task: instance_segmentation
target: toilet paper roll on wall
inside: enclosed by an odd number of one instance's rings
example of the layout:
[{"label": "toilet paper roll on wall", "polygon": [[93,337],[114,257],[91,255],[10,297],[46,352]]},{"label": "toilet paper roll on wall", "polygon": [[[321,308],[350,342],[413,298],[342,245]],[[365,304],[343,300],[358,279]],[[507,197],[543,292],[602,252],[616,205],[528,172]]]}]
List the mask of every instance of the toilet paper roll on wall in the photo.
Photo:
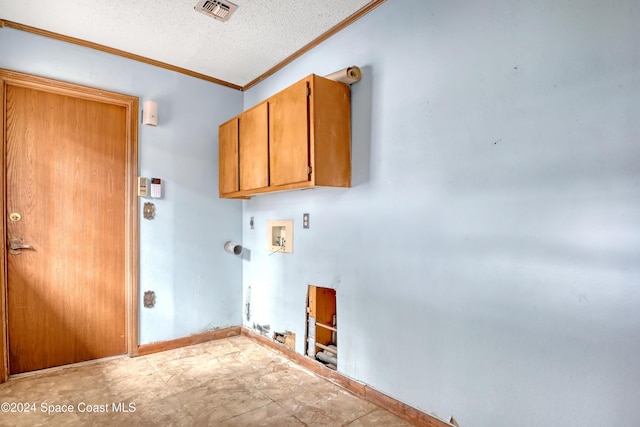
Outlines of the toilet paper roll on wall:
[{"label": "toilet paper roll on wall", "polygon": [[325,76],[325,78],[347,84],[351,84],[356,82],[361,79],[361,71],[359,67],[355,66],[352,66],[335,72]]},{"label": "toilet paper roll on wall", "polygon": [[232,254],[236,255],[240,255],[241,254],[243,249],[242,246],[232,241],[227,241],[224,246],[225,251]]}]

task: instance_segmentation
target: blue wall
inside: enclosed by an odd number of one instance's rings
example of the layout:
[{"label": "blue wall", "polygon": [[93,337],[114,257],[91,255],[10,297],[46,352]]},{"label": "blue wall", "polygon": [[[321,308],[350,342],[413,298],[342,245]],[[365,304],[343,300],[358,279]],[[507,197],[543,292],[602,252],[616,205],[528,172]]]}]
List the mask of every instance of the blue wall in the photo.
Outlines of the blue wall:
[{"label": "blue wall", "polygon": [[[258,324],[297,333],[296,350],[303,351],[305,295],[308,283],[337,289],[341,372],[412,405],[446,419],[452,413],[463,426],[634,425],[640,416],[640,218],[640,8],[633,0],[566,2],[457,1],[391,0],[245,94],[151,66],[6,28],[0,29],[0,67],[158,100],[160,126],[140,128],[140,174],[166,179],[165,198],[158,201],[155,221],[141,220],[141,291],[156,290],[157,308],[140,308],[141,343],[169,340],[217,327]],[[217,125],[310,73],[327,74],[353,63],[364,69],[364,79],[352,87],[353,189],[325,189],[264,195],[242,202],[217,199]],[[266,220],[292,218],[295,222],[294,255],[267,254]],[[249,250],[242,261],[221,251],[228,240],[241,240]],[[311,213],[311,229],[302,230],[301,215]]]},{"label": "blue wall", "polygon": [[157,100],[159,107],[159,127],[141,126],[139,136],[139,171],[141,176],[162,178],[165,183],[164,198],[160,200],[140,199],[140,217],[144,201],[153,201],[156,206],[156,218],[151,221],[140,218],[140,291],[154,290],[156,294],[156,306],[152,309],[144,308],[140,301],[140,344],[174,339],[216,328],[239,325],[241,321],[241,261],[222,251],[225,240],[241,240],[241,202],[218,199],[217,154],[217,126],[242,111],[243,94],[238,91],[138,62],[4,27],[0,31],[0,67],[137,96],[143,101],[150,99]]},{"label": "blue wall", "polygon": [[[269,325],[272,330],[296,332],[298,352],[303,352],[305,297],[308,283],[337,289],[339,371],[409,404],[447,419],[452,413],[462,426],[634,426],[640,417],[640,181],[640,7],[637,1],[457,1],[391,0],[244,94],[245,109],[311,73],[323,75],[353,64],[363,67],[364,79],[352,87],[353,188],[315,190],[262,195],[243,202],[243,242],[252,254],[244,263],[244,325]],[[294,219],[294,255],[269,254],[265,243],[267,219]],[[302,230],[302,213],[311,214],[310,230]]]}]

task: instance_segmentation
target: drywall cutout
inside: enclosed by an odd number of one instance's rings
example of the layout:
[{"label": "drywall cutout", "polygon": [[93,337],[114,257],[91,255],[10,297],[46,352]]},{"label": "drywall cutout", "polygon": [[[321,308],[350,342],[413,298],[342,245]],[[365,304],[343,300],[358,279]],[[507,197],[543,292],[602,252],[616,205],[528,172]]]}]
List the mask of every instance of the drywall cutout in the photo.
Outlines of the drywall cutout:
[{"label": "drywall cutout", "polygon": [[272,254],[277,252],[284,253],[293,253],[293,220],[270,220],[267,224],[267,248]]},{"label": "drywall cutout", "polygon": [[273,339],[277,342],[283,344],[288,348],[293,351],[295,351],[295,334],[286,330],[285,332],[274,332]]},{"label": "drywall cutout", "polygon": [[326,288],[309,285],[307,299],[307,318],[305,348],[305,354],[309,357],[315,359],[329,368],[335,370],[337,369],[338,346],[337,345],[337,334],[336,291],[330,288]]}]

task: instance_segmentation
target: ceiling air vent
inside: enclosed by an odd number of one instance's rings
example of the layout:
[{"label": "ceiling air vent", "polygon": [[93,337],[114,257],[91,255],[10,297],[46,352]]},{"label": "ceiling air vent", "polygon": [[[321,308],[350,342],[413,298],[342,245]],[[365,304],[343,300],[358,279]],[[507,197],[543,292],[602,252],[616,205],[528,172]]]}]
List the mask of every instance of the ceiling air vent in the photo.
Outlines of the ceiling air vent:
[{"label": "ceiling air vent", "polygon": [[227,21],[232,13],[237,9],[237,5],[226,1],[210,0],[200,0],[194,8],[197,11],[213,17],[218,20],[223,21]]}]

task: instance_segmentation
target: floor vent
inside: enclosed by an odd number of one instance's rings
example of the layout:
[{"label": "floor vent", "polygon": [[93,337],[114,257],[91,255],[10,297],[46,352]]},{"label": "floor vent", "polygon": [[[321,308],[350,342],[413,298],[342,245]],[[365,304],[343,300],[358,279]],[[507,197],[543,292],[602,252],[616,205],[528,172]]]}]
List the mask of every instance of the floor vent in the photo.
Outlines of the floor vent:
[{"label": "floor vent", "polygon": [[237,5],[226,1],[210,0],[200,0],[194,8],[197,11],[212,17],[223,22],[228,20],[231,14],[237,9]]}]

